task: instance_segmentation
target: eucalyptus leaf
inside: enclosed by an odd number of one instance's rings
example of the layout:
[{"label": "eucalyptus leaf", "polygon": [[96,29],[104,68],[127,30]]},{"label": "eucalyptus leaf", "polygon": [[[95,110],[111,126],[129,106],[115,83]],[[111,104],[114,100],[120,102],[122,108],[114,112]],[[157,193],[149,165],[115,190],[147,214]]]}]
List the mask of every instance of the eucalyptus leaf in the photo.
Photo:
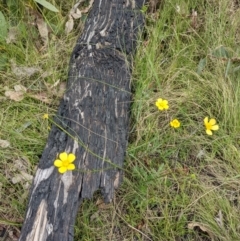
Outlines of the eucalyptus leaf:
[{"label": "eucalyptus leaf", "polygon": [[234,74],[236,72],[240,72],[240,66],[238,66],[234,68],[233,70]]},{"label": "eucalyptus leaf", "polygon": [[53,5],[45,0],[33,0],[44,7],[49,10],[55,12],[59,12],[59,10]]},{"label": "eucalyptus leaf", "polygon": [[197,69],[197,74],[199,74],[200,75],[205,67],[206,65],[206,58],[202,58],[204,59],[200,59]]},{"label": "eucalyptus leaf", "polygon": [[32,122],[30,121],[26,122],[19,128],[15,130],[18,132],[22,132],[27,128],[32,125]]},{"label": "eucalyptus leaf", "polygon": [[215,57],[220,58],[230,58],[230,54],[228,50],[223,46],[221,46],[212,51],[212,55]]},{"label": "eucalyptus leaf", "polygon": [[228,61],[225,73],[225,79],[227,77],[229,72],[230,72],[231,66],[232,64],[230,59],[228,59]]}]

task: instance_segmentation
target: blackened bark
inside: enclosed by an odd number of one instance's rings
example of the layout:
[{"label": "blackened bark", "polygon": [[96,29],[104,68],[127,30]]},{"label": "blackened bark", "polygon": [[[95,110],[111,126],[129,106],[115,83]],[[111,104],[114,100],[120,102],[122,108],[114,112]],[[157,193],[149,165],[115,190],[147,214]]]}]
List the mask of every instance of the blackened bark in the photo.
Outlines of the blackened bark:
[{"label": "blackened bark", "polygon": [[[46,145],[44,150],[33,182],[26,216],[21,235],[20,241],[30,240],[39,241],[62,241],[73,240],[73,233],[76,214],[82,199],[91,197],[95,191],[101,189],[106,202],[110,202],[114,194],[114,189],[118,187],[122,178],[122,167],[127,144],[130,100],[131,96],[130,82],[131,74],[127,57],[134,52],[139,31],[143,25],[143,18],[140,10],[145,0],[95,0],[91,11],[88,17],[83,33],[79,39],[71,56],[67,90],[61,103]],[[70,171],[61,175],[53,165],[54,160],[63,151],[76,154],[76,159],[75,163],[79,171]]]}]

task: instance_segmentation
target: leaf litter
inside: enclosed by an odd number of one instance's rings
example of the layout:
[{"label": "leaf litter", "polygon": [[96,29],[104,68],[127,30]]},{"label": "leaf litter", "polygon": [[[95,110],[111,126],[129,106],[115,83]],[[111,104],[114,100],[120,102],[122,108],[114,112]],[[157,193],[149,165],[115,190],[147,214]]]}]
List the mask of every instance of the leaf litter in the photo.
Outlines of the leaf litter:
[{"label": "leaf litter", "polygon": [[40,35],[43,43],[43,48],[46,48],[48,43],[48,33],[49,35],[48,27],[42,16],[38,15],[37,14],[36,20],[36,24]]},{"label": "leaf litter", "polygon": [[44,92],[39,92],[41,93],[33,94],[29,94],[29,98],[30,97],[32,98],[40,101],[47,104],[49,104],[53,101],[48,97],[48,94]]},{"label": "leaf litter", "polygon": [[14,184],[21,183],[25,190],[27,190],[30,188],[30,184],[33,179],[33,177],[32,175],[28,173],[29,167],[29,162],[26,158],[22,157],[24,158],[18,158],[15,160],[14,161],[13,166],[11,171],[13,172],[9,173],[9,177],[11,178],[11,182]]},{"label": "leaf litter", "polygon": [[4,149],[9,147],[10,146],[10,142],[9,141],[0,139],[0,148],[3,148]]},{"label": "leaf litter", "polygon": [[8,44],[17,42],[16,41],[19,33],[17,27],[10,27],[8,33],[6,40],[7,45]]},{"label": "leaf litter", "polygon": [[207,225],[197,222],[191,222],[188,224],[188,228],[194,230],[197,228],[201,230],[203,232],[208,234],[208,235],[211,239],[212,240],[214,241],[214,237],[212,232],[211,231],[207,226]]},{"label": "leaf litter", "polygon": [[15,85],[14,88],[14,90],[6,90],[5,92],[5,96],[14,101],[18,102],[24,99],[24,94],[25,94],[27,90],[24,86],[20,85]]},{"label": "leaf litter", "polygon": [[33,67],[17,66],[16,63],[15,64],[14,60],[10,60],[11,65],[11,69],[12,71],[15,75],[16,76],[21,78],[26,77],[30,77],[35,74],[40,72],[41,71],[43,70],[39,67]]},{"label": "leaf litter", "polygon": [[81,17],[83,12],[84,14],[88,13],[91,8],[93,4],[94,0],[90,0],[89,5],[85,8],[80,10],[78,7],[79,7],[81,3],[85,2],[85,0],[80,0],[73,6],[68,15],[68,20],[65,25],[65,33],[68,34],[73,30],[74,24],[74,20],[82,18]]}]

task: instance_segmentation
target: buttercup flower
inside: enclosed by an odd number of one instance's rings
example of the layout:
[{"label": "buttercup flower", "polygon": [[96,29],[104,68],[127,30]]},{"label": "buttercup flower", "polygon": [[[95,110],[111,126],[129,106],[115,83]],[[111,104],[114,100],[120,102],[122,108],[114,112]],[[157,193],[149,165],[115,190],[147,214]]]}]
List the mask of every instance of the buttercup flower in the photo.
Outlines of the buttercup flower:
[{"label": "buttercup flower", "polygon": [[42,118],[44,119],[48,119],[49,117],[49,115],[45,113]]},{"label": "buttercup flower", "polygon": [[214,119],[210,119],[209,121],[208,117],[205,117],[204,120],[204,124],[206,128],[206,132],[208,135],[212,135],[212,133],[213,135],[212,130],[218,130],[219,128],[218,124],[217,126],[216,124],[216,120]]},{"label": "buttercup flower", "polygon": [[180,126],[180,122],[176,119],[175,119],[170,122],[170,126],[174,128],[179,128]]},{"label": "buttercup flower", "polygon": [[73,154],[72,153],[68,154],[66,152],[62,152],[61,154],[60,152],[59,159],[54,160],[54,166],[58,167],[58,171],[61,173],[63,173],[69,170],[73,170],[75,169],[75,165],[72,163],[75,159],[77,157]]},{"label": "buttercup flower", "polygon": [[167,100],[162,100],[164,99],[160,98],[158,99],[157,99],[156,103],[155,103],[159,110],[165,110],[169,109],[168,102]]}]

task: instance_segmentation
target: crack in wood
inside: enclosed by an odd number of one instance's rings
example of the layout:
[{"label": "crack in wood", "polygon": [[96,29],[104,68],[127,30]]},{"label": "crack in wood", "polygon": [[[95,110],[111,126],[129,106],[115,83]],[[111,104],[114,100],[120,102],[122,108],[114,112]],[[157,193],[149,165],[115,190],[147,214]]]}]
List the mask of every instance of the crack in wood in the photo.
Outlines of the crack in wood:
[{"label": "crack in wood", "polygon": [[[113,200],[114,190],[119,186],[122,179],[122,168],[127,144],[131,90],[130,82],[131,74],[127,58],[134,53],[136,47],[138,30],[142,28],[144,21],[140,10],[144,1],[140,0],[133,1],[125,0],[101,0],[95,1],[90,12],[82,35],[78,40],[71,57],[69,70],[67,90],[61,102],[52,127],[35,176],[31,190],[27,212],[19,241],[31,240],[44,241],[73,241],[74,223],[78,208],[84,198],[92,198],[94,192],[100,189],[106,202]],[[76,158],[75,164],[78,170],[59,174],[53,163],[62,151],[75,154]]]}]

